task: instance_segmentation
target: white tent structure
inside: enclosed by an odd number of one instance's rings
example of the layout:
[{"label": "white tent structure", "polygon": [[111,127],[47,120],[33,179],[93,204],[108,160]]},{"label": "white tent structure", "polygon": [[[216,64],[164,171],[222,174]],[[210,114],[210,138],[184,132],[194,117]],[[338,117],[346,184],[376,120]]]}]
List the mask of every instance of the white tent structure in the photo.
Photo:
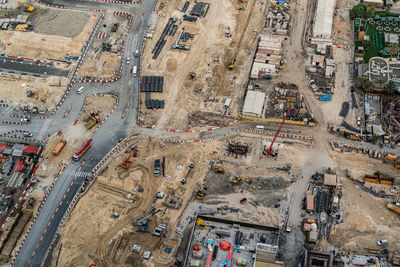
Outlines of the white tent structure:
[{"label": "white tent structure", "polygon": [[318,0],[317,9],[315,13],[315,17],[313,31],[313,39],[320,40],[327,40],[329,43],[332,39],[331,38],[332,27],[333,23],[333,17],[335,2],[335,0]]}]

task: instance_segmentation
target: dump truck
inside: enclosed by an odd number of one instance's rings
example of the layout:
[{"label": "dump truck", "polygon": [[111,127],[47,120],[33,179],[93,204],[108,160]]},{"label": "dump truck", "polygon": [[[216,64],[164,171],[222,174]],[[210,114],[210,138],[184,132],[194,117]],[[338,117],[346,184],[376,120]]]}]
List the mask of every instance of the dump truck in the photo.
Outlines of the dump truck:
[{"label": "dump truck", "polygon": [[98,123],[100,122],[100,118],[97,116],[94,117],[85,124],[85,127],[88,129],[90,129]]},{"label": "dump truck", "polygon": [[397,206],[391,203],[388,203],[386,207],[391,210],[395,212],[400,215],[400,207]]},{"label": "dump truck", "polygon": [[67,141],[65,140],[61,140],[56,146],[53,151],[52,153],[55,155],[58,155],[67,143]]},{"label": "dump truck", "polygon": [[207,185],[206,183],[202,185],[196,193],[196,198],[200,200],[202,200],[204,198],[205,194],[205,192],[203,191],[207,190]]},{"label": "dump truck", "polygon": [[91,146],[92,139],[90,139],[86,141],[77,152],[73,155],[72,159],[75,161],[79,161],[80,159],[87,151]]},{"label": "dump truck", "polygon": [[98,110],[92,110],[94,111],[90,111],[90,113],[84,118],[84,122],[89,122],[91,119],[92,121],[92,118],[96,116],[101,112]]}]

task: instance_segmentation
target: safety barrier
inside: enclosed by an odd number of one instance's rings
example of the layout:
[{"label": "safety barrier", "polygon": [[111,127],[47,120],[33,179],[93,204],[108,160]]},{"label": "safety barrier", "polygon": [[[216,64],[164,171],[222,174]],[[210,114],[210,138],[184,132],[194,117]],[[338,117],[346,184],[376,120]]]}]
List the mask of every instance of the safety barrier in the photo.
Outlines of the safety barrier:
[{"label": "safety barrier", "polygon": [[203,129],[187,130],[170,129],[166,129],[167,131],[174,132],[182,132],[186,133],[199,132],[203,132],[215,130],[230,126],[237,122],[239,120],[234,120],[234,121],[227,124],[222,125],[215,127],[207,128]]},{"label": "safety barrier", "polygon": [[[283,119],[273,118],[260,118],[248,116],[240,114],[239,117],[245,119],[255,121],[265,122],[270,123],[281,123]],[[285,123],[286,124],[300,125],[307,126],[307,125],[304,121],[300,121],[286,120]]]}]

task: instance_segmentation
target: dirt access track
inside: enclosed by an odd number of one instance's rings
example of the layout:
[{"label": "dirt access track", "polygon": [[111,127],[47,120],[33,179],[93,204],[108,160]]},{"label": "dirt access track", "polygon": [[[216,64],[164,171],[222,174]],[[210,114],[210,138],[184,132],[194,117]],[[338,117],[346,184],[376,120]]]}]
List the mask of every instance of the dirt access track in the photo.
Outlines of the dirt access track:
[{"label": "dirt access track", "polygon": [[[131,143],[126,150],[113,160],[99,176],[93,186],[80,200],[60,232],[60,240],[54,250],[52,257],[54,263],[57,257],[59,247],[62,242],[62,248],[58,264],[65,266],[84,266],[94,263],[98,266],[144,266],[141,257],[144,250],[152,251],[152,258],[145,262],[150,266],[169,266],[179,240],[175,233],[175,227],[186,205],[193,200],[194,192],[203,182],[204,177],[215,176],[203,201],[217,205],[226,205],[255,211],[259,216],[250,216],[244,211],[239,213],[240,218],[249,220],[254,219],[273,225],[277,225],[276,211],[269,208],[285,197],[286,186],[293,180],[292,175],[300,175],[301,166],[292,166],[292,174],[280,171],[281,178],[270,179],[270,175],[265,174],[277,167],[281,167],[297,156],[303,155],[310,150],[299,144],[284,146],[281,139],[277,143],[281,153],[276,160],[269,158],[260,158],[261,146],[268,143],[268,139],[261,142],[259,137],[253,135],[243,136],[236,134],[221,139],[203,143],[162,144],[157,140],[138,138]],[[148,229],[151,233],[159,223],[167,224],[166,238],[155,237],[149,233],[138,232],[135,221],[148,214],[152,207],[163,210],[150,218]],[[229,139],[249,143],[252,150],[245,160],[222,155],[226,152],[225,146]],[[264,177],[265,182],[253,183],[249,189],[245,183],[234,187],[225,183],[230,174]],[[166,163],[165,176],[154,177],[153,172],[154,160],[164,158]],[[137,158],[131,158],[132,164],[129,169],[123,169],[120,165],[129,154],[133,144],[139,147]],[[209,160],[215,161],[228,170],[227,175],[217,175],[210,172]],[[182,203],[178,209],[167,207],[164,203],[167,197],[172,195],[182,199]],[[186,184],[181,184],[180,180],[186,176],[191,162],[195,162],[195,166],[189,173]],[[139,254],[133,254],[131,250],[134,243],[143,246]],[[249,198],[248,206],[240,205],[239,201],[244,195]],[[155,200],[156,191],[165,192],[166,196],[162,199]],[[173,249],[169,255],[164,252],[165,246]],[[270,195],[266,196],[265,190],[272,190]],[[112,215],[118,211],[118,219]],[[259,170],[253,166],[262,166]],[[256,194],[252,193],[254,187]]]},{"label": "dirt access track", "polygon": [[[187,115],[197,111],[220,113],[224,111],[223,100],[227,98],[232,98],[234,104],[236,98],[243,94],[243,85],[247,82],[250,69],[251,57],[248,56],[255,51],[257,38],[262,22],[265,5],[259,1],[251,0],[246,3],[240,3],[236,1],[223,0],[217,1],[203,1],[210,4],[207,15],[203,18],[198,18],[197,22],[184,21],[181,10],[185,2],[184,0],[178,1],[166,1],[164,7],[158,11],[159,16],[154,18],[151,28],[155,30],[154,38],[146,40],[144,53],[140,71],[141,76],[146,75],[155,75],[164,76],[164,84],[163,93],[151,93],[151,98],[165,100],[165,109],[155,111],[146,109],[144,102],[146,98],[145,93],[141,93],[141,110],[140,123],[151,126],[158,122],[159,127],[167,126],[174,129],[187,129],[191,120]],[[165,36],[166,43],[160,54],[156,60],[152,59],[152,51],[170,17],[176,17],[178,28],[174,36]],[[188,51],[171,48],[183,26],[186,32],[194,34],[194,39],[182,44],[190,44],[192,48]],[[235,70],[228,70],[226,66],[233,58],[250,12],[252,14],[239,51]],[[232,116],[237,114],[237,107],[232,104],[230,108]],[[188,15],[195,2],[191,1],[187,13]],[[195,72],[196,76],[193,80],[189,77],[191,72]],[[226,37],[228,31],[233,37]]]}]

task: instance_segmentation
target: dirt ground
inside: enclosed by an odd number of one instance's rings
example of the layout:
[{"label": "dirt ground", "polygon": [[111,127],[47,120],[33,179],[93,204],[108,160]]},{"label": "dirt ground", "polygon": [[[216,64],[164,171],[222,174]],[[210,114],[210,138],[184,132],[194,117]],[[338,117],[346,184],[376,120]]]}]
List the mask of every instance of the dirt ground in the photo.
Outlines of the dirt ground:
[{"label": "dirt ground", "polygon": [[[61,77],[49,77],[44,79],[35,77],[12,74],[0,73],[0,99],[10,104],[18,106],[22,104],[30,104],[37,107],[44,106],[50,109],[54,107],[57,102],[59,101],[64,93],[65,87],[68,83],[68,79]],[[26,94],[27,90],[31,90],[37,93],[37,96],[33,97],[27,97]],[[46,99],[46,102],[43,102],[42,99]]]},{"label": "dirt ground", "polygon": [[[274,205],[280,201],[293,175],[300,176],[301,166],[293,166],[290,174],[283,171],[277,171],[276,176],[281,175],[280,179],[271,174],[266,176],[266,172],[272,172],[274,168],[283,166],[302,153],[307,153],[308,149],[300,145],[284,146],[279,139],[280,154],[277,160],[269,158],[258,159],[263,144],[269,144],[255,136],[238,136],[204,143],[165,144],[163,149],[160,142],[147,139],[137,139],[132,143],[139,147],[139,152],[128,171],[119,166],[130,152],[129,148],[109,164],[90,190],[78,203],[65,226],[62,228],[60,241],[63,245],[59,263],[64,266],[79,265],[87,265],[94,263],[98,266],[137,266],[141,261],[140,256],[143,251],[150,250],[153,256],[147,266],[167,266],[171,261],[171,255],[163,252],[165,245],[175,249],[178,239],[174,235],[176,224],[187,204],[193,199],[194,191],[203,181],[204,177],[209,183],[205,198],[202,203],[219,206],[226,205],[243,209],[237,214],[229,214],[237,219],[258,220],[276,226],[278,222]],[[148,213],[152,207],[165,211],[153,216],[148,224],[151,232],[158,223],[167,223],[166,239],[160,239],[148,233],[140,233],[135,225],[135,221]],[[251,146],[251,152],[245,160],[224,156],[226,142],[233,139],[243,142],[247,141]],[[244,182],[236,186],[226,185],[226,179],[230,174],[243,175],[254,177],[262,177],[260,182],[254,180],[250,187]],[[179,209],[168,208],[163,204],[166,198],[159,200],[155,200],[156,191],[165,192],[166,196],[173,195],[182,198],[183,202]],[[152,174],[154,159],[164,158],[166,163],[165,176],[156,177]],[[229,171],[222,176],[210,172],[208,164],[211,159]],[[143,246],[140,255],[129,252],[134,243]],[[196,164],[188,176],[186,185],[179,181],[186,176],[191,162]],[[250,200],[245,207],[238,202],[244,195]],[[113,212],[118,212],[120,218],[113,218]],[[262,168],[252,168],[257,162]],[[265,194],[266,190],[271,194]]]},{"label": "dirt ground", "polygon": [[[250,59],[248,55],[254,52],[256,44],[256,38],[261,25],[263,4],[257,0],[236,62],[237,66],[234,71],[230,71],[225,67],[232,59],[242,33],[247,17],[250,12],[253,0],[244,5],[236,1],[222,0],[224,1],[209,1],[210,7],[206,17],[200,19],[195,23],[184,21],[179,25],[178,33],[183,25],[186,31],[195,35],[194,39],[190,41],[191,51],[170,50],[172,43],[176,41],[177,35],[173,37],[166,37],[167,42],[159,56],[156,60],[151,59],[151,51],[162,32],[170,16],[175,16],[181,20],[183,14],[179,11],[183,5],[185,1],[166,2],[165,7],[158,13],[166,15],[157,18],[154,24],[151,28],[156,29],[153,39],[146,40],[143,64],[141,68],[141,75],[164,75],[163,93],[152,93],[152,99],[165,99],[165,110],[152,111],[145,108],[144,103],[145,95],[142,93],[142,123],[151,126],[157,121],[159,127],[171,126],[171,128],[184,129],[188,127],[189,121],[188,115],[196,111],[213,112],[219,114],[224,113],[223,100],[229,97],[234,98],[236,94],[242,94],[243,85],[247,80],[246,75],[239,75],[250,70]],[[236,106],[232,105],[229,114],[236,114],[237,110]],[[228,27],[234,37],[224,37]],[[192,80],[189,76],[190,72],[196,72],[196,77]],[[237,10],[244,6],[244,11]],[[175,114],[173,117],[168,114]]]},{"label": "dirt ground", "polygon": [[[83,45],[87,39],[94,26],[98,16],[95,12],[86,12],[68,11],[69,16],[62,17],[58,12],[65,12],[63,11],[44,11],[38,10],[38,17],[44,12],[44,18],[33,18],[38,24],[38,32],[27,32],[5,31],[0,31],[0,39],[12,44],[6,48],[6,54],[17,56],[24,56],[36,59],[45,59],[64,60],[64,56],[79,56]],[[70,20],[71,17],[83,21],[76,23],[62,23],[66,19]],[[58,25],[63,25],[63,29],[64,33],[56,35],[59,30]],[[52,19],[52,23],[48,23],[47,18]],[[35,16],[34,12],[31,16]],[[67,36],[75,36],[73,37],[65,37]]]},{"label": "dirt ground", "polygon": [[[100,39],[96,34],[93,44],[89,49],[86,56],[85,60],[80,69],[77,76],[101,77],[103,78],[112,77],[119,67],[121,61],[121,57],[119,53],[122,43],[122,38],[126,30],[128,21],[125,17],[121,17],[113,14],[111,12],[107,12],[100,28],[99,33],[106,33],[107,35],[104,39]],[[104,51],[102,50],[103,43],[108,43],[114,42],[118,47],[118,52]],[[118,28],[116,32],[110,32],[115,22],[119,24]]]}]

